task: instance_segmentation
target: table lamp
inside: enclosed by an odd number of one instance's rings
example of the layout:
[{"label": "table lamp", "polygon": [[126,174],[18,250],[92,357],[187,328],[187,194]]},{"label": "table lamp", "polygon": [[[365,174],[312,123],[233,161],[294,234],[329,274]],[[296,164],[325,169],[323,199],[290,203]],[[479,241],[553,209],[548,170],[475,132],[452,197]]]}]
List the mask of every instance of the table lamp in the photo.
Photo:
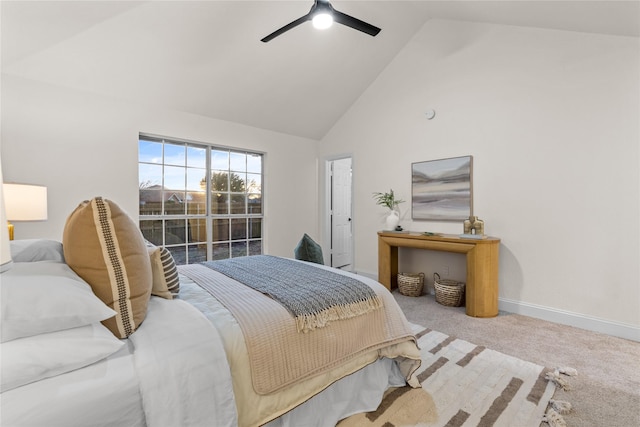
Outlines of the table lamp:
[{"label": "table lamp", "polygon": [[[43,186],[38,185],[11,183],[4,183],[3,188],[6,219],[10,221],[42,221],[47,219],[47,188]],[[8,225],[9,239],[13,241],[13,225],[9,222]]]},{"label": "table lamp", "polygon": [[[9,269],[11,265],[12,261],[10,250],[9,235],[8,227],[0,226],[0,273],[5,271]],[[3,186],[0,185],[0,225],[6,222],[5,206],[3,194]],[[1,161],[0,164],[0,181],[1,183],[2,177]]]}]

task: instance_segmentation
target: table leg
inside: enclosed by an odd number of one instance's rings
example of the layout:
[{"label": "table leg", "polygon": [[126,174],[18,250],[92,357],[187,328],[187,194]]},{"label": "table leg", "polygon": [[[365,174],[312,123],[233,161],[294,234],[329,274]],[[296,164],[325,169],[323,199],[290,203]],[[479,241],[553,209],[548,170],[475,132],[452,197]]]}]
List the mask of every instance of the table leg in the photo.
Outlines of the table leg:
[{"label": "table leg", "polygon": [[382,284],[389,290],[391,290],[397,287],[398,259],[398,247],[392,246],[379,237],[378,240],[378,281]]},{"label": "table leg", "polygon": [[498,267],[499,245],[478,245],[466,253],[467,264],[466,303],[466,314],[475,317],[494,317],[498,315]]}]

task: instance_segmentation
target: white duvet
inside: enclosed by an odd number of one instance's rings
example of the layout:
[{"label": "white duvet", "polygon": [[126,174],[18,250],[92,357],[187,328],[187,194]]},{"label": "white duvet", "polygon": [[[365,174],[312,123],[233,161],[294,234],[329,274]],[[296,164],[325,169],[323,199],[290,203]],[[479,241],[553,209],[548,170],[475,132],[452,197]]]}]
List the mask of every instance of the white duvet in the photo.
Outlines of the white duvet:
[{"label": "white duvet", "polygon": [[216,330],[202,314],[183,301],[152,298],[148,306],[150,312],[138,331],[128,338],[134,343],[134,359],[139,381],[146,421],[149,427],[174,426],[189,427],[209,426],[214,419],[217,427],[231,427],[238,426],[230,372],[223,345]]},{"label": "white duvet", "polygon": [[120,350],[103,360],[84,368],[16,388],[0,394],[0,424],[4,427],[97,427],[124,426],[137,427],[146,425],[141,404],[137,377],[134,370],[134,364],[131,346],[123,346]]},{"label": "white duvet", "polygon": [[0,424],[4,427],[89,427],[93,426],[162,427],[210,425],[214,419],[216,426],[237,426],[237,417],[229,368],[219,335],[215,329],[203,315],[185,302],[177,300],[170,301],[152,296],[145,321],[120,350],[105,359],[83,368],[17,388],[0,394]]}]

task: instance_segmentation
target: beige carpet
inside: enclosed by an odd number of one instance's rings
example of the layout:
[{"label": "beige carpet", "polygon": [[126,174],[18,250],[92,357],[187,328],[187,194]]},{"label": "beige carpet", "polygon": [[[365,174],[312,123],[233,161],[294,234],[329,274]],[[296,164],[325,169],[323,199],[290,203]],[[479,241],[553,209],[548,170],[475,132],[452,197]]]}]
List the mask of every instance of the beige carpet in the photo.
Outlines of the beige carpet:
[{"label": "beige carpet", "polygon": [[418,372],[422,388],[414,389],[407,387],[390,389],[377,411],[352,416],[339,423],[339,427],[377,426],[381,427],[448,426],[473,426],[538,427],[556,388],[555,384],[546,380],[545,376],[550,369],[428,329],[416,325],[414,329],[419,339],[423,363]]},{"label": "beige carpet", "polygon": [[570,378],[570,389],[566,391],[558,389],[553,398],[568,401],[573,405],[573,411],[562,416],[569,427],[640,427],[640,343],[530,317],[504,312],[493,318],[476,318],[465,315],[465,307],[446,307],[436,303],[432,295],[417,297],[403,296],[394,290],[393,294],[410,322],[422,325],[449,335],[546,367],[568,366],[577,369],[578,375]]}]

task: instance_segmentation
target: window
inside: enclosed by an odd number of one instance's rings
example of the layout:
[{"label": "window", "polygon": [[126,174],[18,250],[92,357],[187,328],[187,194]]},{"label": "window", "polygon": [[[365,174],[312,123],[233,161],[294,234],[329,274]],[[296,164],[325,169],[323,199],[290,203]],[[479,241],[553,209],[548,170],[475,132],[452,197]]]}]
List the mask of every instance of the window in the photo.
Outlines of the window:
[{"label": "window", "polygon": [[172,254],[178,264],[184,264],[235,257],[262,254],[263,199],[262,186],[263,154],[182,141],[141,135],[139,139],[139,205],[140,227],[145,238],[156,245],[166,247]]}]

